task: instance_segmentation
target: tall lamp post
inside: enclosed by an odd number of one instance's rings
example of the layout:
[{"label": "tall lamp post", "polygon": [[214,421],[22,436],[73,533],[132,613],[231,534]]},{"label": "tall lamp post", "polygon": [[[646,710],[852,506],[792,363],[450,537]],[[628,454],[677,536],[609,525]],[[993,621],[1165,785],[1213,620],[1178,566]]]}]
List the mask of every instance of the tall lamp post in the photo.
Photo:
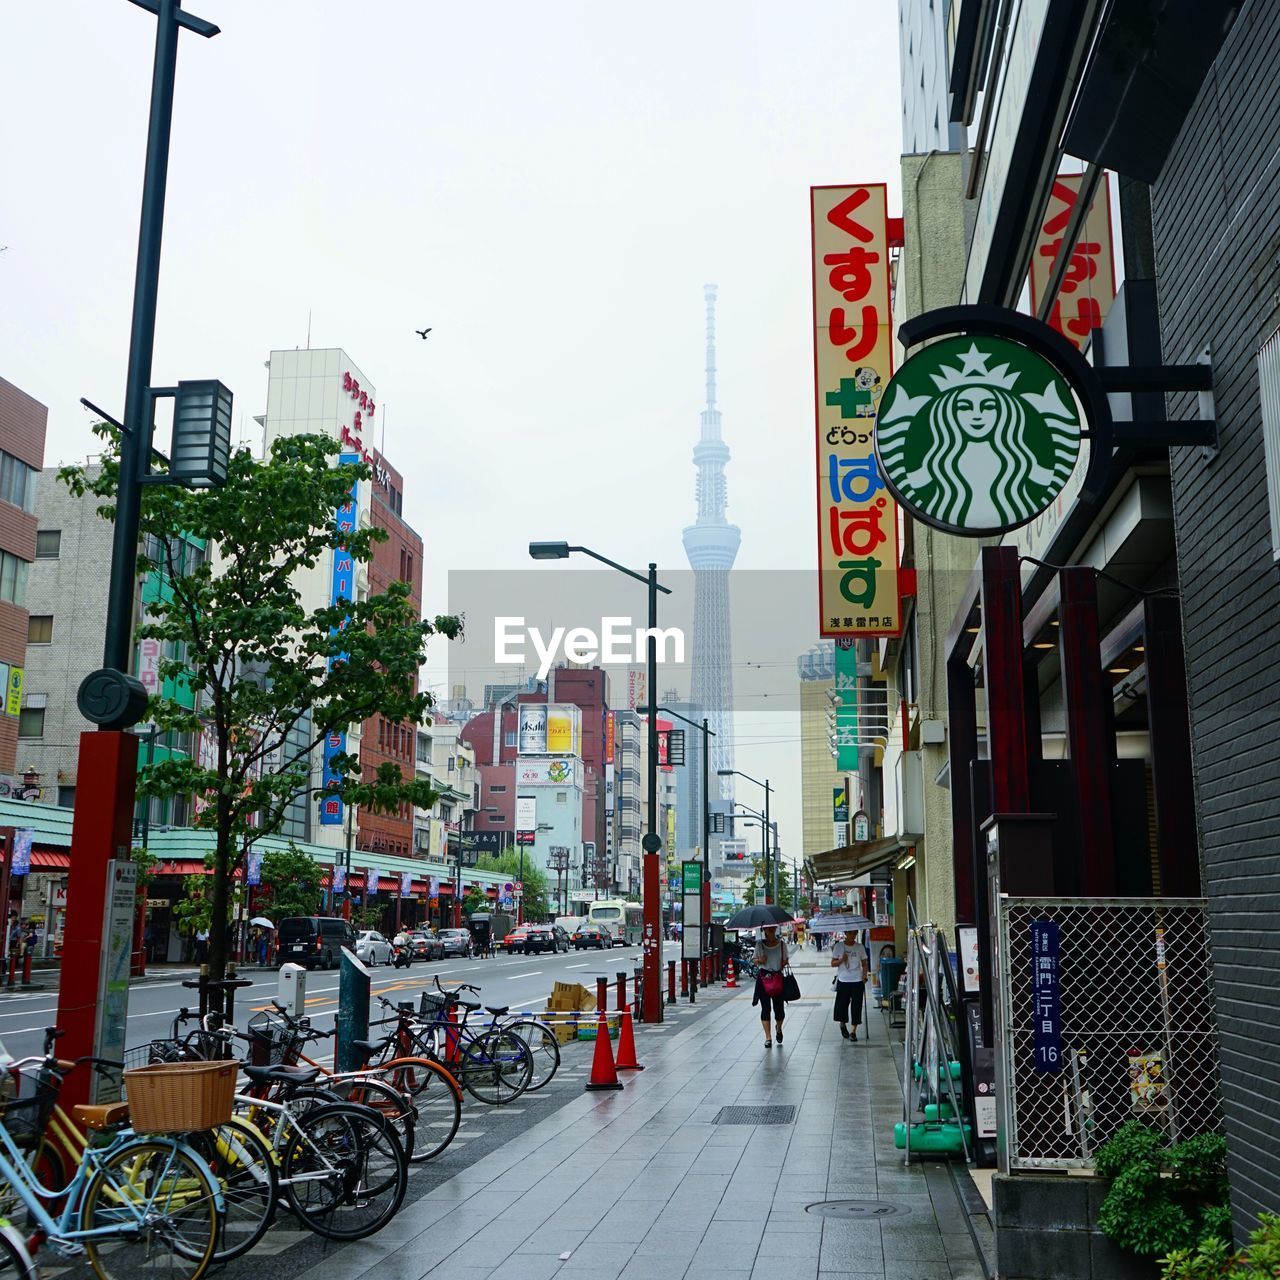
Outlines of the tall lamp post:
[{"label": "tall lamp post", "polygon": [[[735,802],[735,806],[755,820],[744,822],[744,827],[760,826],[762,831],[762,856],[765,868],[765,881],[766,901],[773,901],[768,895],[768,869],[772,863],[776,881],[778,840],[777,836],[777,822],[767,822],[764,814],[740,802]],[[770,855],[772,847],[772,859]]]},{"label": "tall lamp post", "polygon": [[[648,775],[647,832],[641,841],[644,853],[642,900],[643,926],[643,1020],[652,1023],[662,1021],[661,962],[662,930],[658,856],[664,841],[658,830],[658,736],[656,715],[648,715]],[[655,698],[657,679],[657,593],[670,594],[670,590],[658,583],[656,563],[649,562],[647,575],[636,572],[588,548],[563,542],[530,542],[529,553],[534,560],[567,559],[573,552],[584,554],[646,585],[648,594],[647,677],[648,697]]]},{"label": "tall lamp post", "polygon": [[[771,786],[767,777],[763,782],[737,770],[717,770],[720,777],[737,776],[749,781],[763,788],[765,797],[762,819],[767,829],[769,823],[770,801]],[[771,870],[767,838],[765,844],[765,861],[764,872],[766,905],[771,904],[776,896],[776,874],[771,876]]]},{"label": "tall lamp post", "polygon": [[[91,1055],[120,1058],[127,1015],[128,984],[110,978],[123,932],[123,909],[137,910],[128,891],[136,873],[127,863],[136,789],[138,737],[126,731],[144,718],[147,690],[130,672],[142,484],[159,481],[203,487],[225,483],[230,447],[231,395],[214,380],[159,389],[150,387],[179,30],[183,28],[210,39],[220,28],[181,9],[180,0],[132,0],[157,18],[123,423],[84,402],[120,432],[120,452],[103,667],[87,676],[77,692],[78,709],[101,731],[81,734],[62,971],[56,1020],[66,1035],[61,1047],[70,1059]],[[173,439],[167,473],[151,476],[155,400],[162,397],[175,399]],[[73,1073],[62,1089],[66,1107],[89,1100],[87,1073]],[[94,1101],[111,1101],[119,1095],[105,1077],[93,1076]]]}]

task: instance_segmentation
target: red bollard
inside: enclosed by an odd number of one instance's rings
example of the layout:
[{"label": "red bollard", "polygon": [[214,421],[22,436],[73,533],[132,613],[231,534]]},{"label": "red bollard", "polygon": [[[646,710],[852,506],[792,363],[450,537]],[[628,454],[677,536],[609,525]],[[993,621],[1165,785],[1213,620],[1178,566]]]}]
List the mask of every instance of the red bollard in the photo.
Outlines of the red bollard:
[{"label": "red bollard", "polygon": [[33,950],[27,949],[24,954],[23,960],[22,977],[22,984],[25,986],[31,986],[32,982]]},{"label": "red bollard", "polygon": [[667,1004],[676,1004],[676,979],[675,975],[676,965],[676,961],[672,959],[667,962],[668,970],[668,989]]},{"label": "red bollard", "polygon": [[10,952],[7,979],[7,986],[11,988],[15,986],[17,970],[17,951]]},{"label": "red bollard", "polygon": [[607,1012],[608,985],[608,979],[605,977],[597,977],[596,1011],[599,1015]]},{"label": "red bollard", "polygon": [[689,961],[682,957],[680,964],[680,974],[681,978],[680,989],[680,995],[685,996],[688,992],[688,983]]},{"label": "red bollard", "polygon": [[619,1014],[627,1005],[626,992],[627,976],[625,972],[618,972],[616,975],[616,997],[617,1003],[616,1007]]}]

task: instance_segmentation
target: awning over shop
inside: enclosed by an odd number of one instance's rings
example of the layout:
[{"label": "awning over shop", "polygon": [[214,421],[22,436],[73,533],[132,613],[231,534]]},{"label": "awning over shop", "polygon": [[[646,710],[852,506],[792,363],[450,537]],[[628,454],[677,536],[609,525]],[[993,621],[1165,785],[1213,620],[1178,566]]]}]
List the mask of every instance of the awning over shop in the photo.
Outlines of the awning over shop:
[{"label": "awning over shop", "polygon": [[910,848],[924,838],[917,835],[900,835],[858,842],[813,855],[807,860],[815,881],[832,884],[851,882],[897,860],[904,849]]}]

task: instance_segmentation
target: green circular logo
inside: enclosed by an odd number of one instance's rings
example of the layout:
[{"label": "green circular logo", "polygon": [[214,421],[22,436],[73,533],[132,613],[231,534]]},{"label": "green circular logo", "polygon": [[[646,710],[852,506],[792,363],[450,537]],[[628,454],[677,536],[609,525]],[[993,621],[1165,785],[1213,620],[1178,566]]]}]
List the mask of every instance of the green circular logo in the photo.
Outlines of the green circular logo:
[{"label": "green circular logo", "polygon": [[995,535],[1026,524],[1050,505],[1069,479],[1080,452],[1081,414],[1068,383],[1052,363],[1023,345],[995,336],[965,335],[941,340],[921,349],[903,364],[885,389],[875,427],[875,443],[881,474],[909,511],[927,524],[967,536]]}]

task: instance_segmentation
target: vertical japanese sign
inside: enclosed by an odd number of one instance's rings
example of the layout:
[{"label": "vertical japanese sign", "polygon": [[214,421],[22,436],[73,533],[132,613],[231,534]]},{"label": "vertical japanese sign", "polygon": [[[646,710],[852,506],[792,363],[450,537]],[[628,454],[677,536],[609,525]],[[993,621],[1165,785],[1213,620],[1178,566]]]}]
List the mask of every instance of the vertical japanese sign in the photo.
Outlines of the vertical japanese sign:
[{"label": "vertical japanese sign", "polygon": [[814,313],[820,635],[833,637],[899,634],[901,626],[898,580],[898,520],[896,504],[879,474],[872,441],[880,395],[893,371],[886,185],[811,187],[811,212]]},{"label": "vertical japanese sign", "polygon": [[849,819],[848,790],[845,785],[833,787],[833,822],[837,824],[847,824]]},{"label": "vertical japanese sign", "polygon": [[835,643],[834,662],[835,731],[834,738],[837,771],[844,773],[856,772],[859,764],[858,751],[857,654],[852,640],[838,638]]},{"label": "vertical japanese sign", "polygon": [[380,888],[381,871],[375,867],[368,867],[366,870],[366,898],[370,897],[378,893]]},{"label": "vertical japanese sign", "polygon": [[250,853],[247,859],[246,872],[246,887],[259,887],[261,882],[262,853]]},{"label": "vertical japanese sign", "polygon": [[1056,920],[1040,920],[1031,922],[1033,1054],[1033,1067],[1036,1072],[1053,1073],[1060,1071],[1062,1066],[1059,999],[1059,926]]},{"label": "vertical japanese sign", "polygon": [[516,800],[515,813],[516,841],[517,845],[532,845],[536,843],[537,812],[537,798],[532,796],[518,796]]},{"label": "vertical japanese sign", "polygon": [[14,831],[12,860],[10,872],[12,877],[26,876],[30,871],[34,829],[28,828],[21,828]]},{"label": "vertical japanese sign", "polygon": [[[327,794],[340,788],[342,776],[333,766],[334,758],[346,752],[346,730],[335,730],[326,736],[323,747],[323,767],[322,786],[325,794],[321,802],[320,825],[341,825],[344,817],[343,801],[337,794]],[[354,600],[354,563],[346,543],[340,543],[333,549],[331,581],[331,604]],[[344,505],[337,509],[334,526],[340,534],[353,532],[356,527],[359,502],[359,482],[355,481]],[[356,453],[341,453],[338,460],[339,466],[355,465],[360,459]],[[332,662],[345,661],[345,655],[337,655]]]},{"label": "vertical japanese sign", "polygon": [[616,718],[613,711],[605,712],[604,723],[604,733],[603,764],[610,765],[615,763]]},{"label": "vertical japanese sign", "polygon": [[25,671],[23,667],[9,666],[5,689],[5,710],[8,715],[16,717],[20,714],[23,692]]},{"label": "vertical japanese sign", "polygon": [[[1080,350],[1092,330],[1101,327],[1115,298],[1116,289],[1108,174],[1104,178],[1086,217],[1079,240],[1071,247],[1071,259],[1047,323]],[[1037,312],[1059,255],[1063,250],[1063,236],[1079,196],[1082,174],[1059,174],[1055,179],[1046,212],[1038,232],[1029,275],[1032,312]]]},{"label": "vertical japanese sign", "polygon": [[344,892],[346,887],[346,867],[339,863],[334,865],[332,876],[332,889],[335,894],[339,894]]},{"label": "vertical japanese sign", "polygon": [[413,872],[402,872],[400,877],[399,894],[400,898],[407,898],[412,896],[412,888]]},{"label": "vertical japanese sign", "polygon": [[[107,862],[107,885],[102,936],[105,961],[100,967],[94,1043],[94,1054],[116,1061],[123,1057],[133,934],[137,911],[137,867],[129,862],[113,859]],[[104,1104],[120,1100],[121,1079],[116,1073],[94,1073],[91,1088],[94,1104]]]}]

